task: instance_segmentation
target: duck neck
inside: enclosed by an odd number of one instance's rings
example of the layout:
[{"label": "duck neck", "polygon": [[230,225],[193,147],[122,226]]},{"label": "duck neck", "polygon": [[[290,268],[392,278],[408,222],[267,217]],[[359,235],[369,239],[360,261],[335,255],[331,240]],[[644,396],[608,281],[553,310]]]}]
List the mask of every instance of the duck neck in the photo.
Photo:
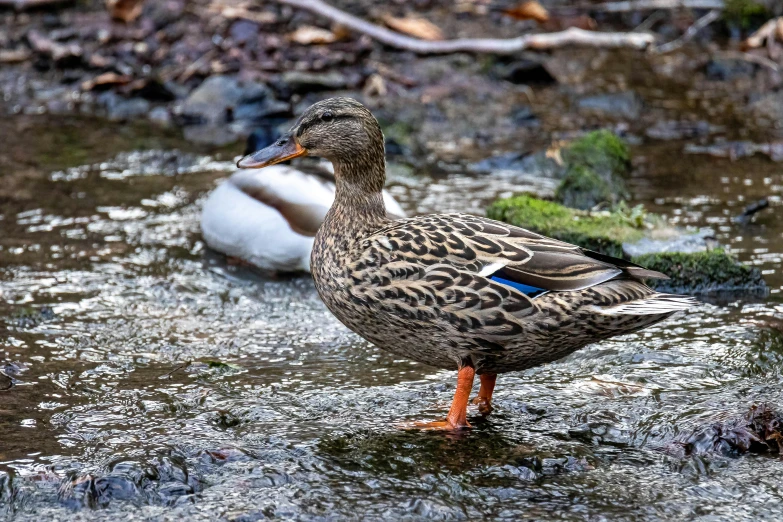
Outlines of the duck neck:
[{"label": "duck neck", "polygon": [[347,162],[334,161],[336,184],[335,201],[327,216],[327,223],[333,227],[338,227],[343,234],[347,232],[357,234],[367,230],[376,229],[387,221],[385,206],[383,200],[382,192],[385,182],[385,163],[384,154],[360,158]]}]

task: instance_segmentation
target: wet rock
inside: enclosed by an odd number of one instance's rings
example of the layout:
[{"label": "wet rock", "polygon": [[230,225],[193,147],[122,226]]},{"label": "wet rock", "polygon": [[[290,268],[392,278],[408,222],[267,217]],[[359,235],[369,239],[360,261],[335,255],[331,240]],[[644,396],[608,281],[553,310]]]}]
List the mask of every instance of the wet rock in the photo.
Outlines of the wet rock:
[{"label": "wet rock", "polygon": [[135,98],[127,99],[120,96],[112,91],[107,91],[97,97],[97,102],[105,111],[106,117],[111,121],[125,121],[142,117],[147,115],[150,110],[151,106],[150,102],[141,98]]},{"label": "wet rock", "polygon": [[281,135],[275,126],[264,126],[255,129],[248,137],[246,143],[246,147],[244,153],[246,155],[262,149],[272,144]]},{"label": "wet rock", "polygon": [[748,107],[751,116],[755,119],[757,124],[764,127],[779,129],[783,126],[783,91],[779,91],[763,95],[759,98],[752,101]]},{"label": "wet rock", "polygon": [[675,140],[688,139],[707,136],[724,130],[724,127],[712,125],[709,122],[703,121],[694,122],[673,120],[663,120],[657,122],[646,130],[645,133],[650,138],[662,140]]},{"label": "wet rock", "polygon": [[[47,306],[44,306],[40,308],[24,308],[16,312],[13,317],[13,321],[18,328],[32,328],[42,323],[49,322],[55,319],[56,315],[51,307]],[[13,376],[15,372],[11,369],[6,368],[7,373]]]},{"label": "wet rock", "polygon": [[702,252],[714,249],[718,247],[718,243],[714,236],[714,231],[710,229],[704,229],[694,233],[681,233],[675,230],[663,237],[646,237],[634,242],[627,242],[623,244],[623,250],[626,256],[630,257],[671,252],[690,253]]},{"label": "wet rock", "polygon": [[159,126],[165,128],[171,126],[173,122],[171,115],[168,109],[164,107],[156,107],[149,112],[148,117],[149,120]]},{"label": "wet rock", "polygon": [[525,105],[514,109],[511,115],[511,120],[517,127],[536,127],[540,126],[540,121],[529,105]]},{"label": "wet rock", "polygon": [[266,86],[253,82],[242,84],[236,78],[225,76],[213,76],[208,78],[197,88],[190,95],[179,108],[178,113],[184,124],[224,124],[233,120],[233,114],[237,107],[244,104],[256,104],[263,101],[272,95]]},{"label": "wet rock", "polygon": [[710,426],[695,430],[675,443],[675,452],[690,455],[704,455],[715,454],[723,456],[734,457],[749,453],[766,453],[779,454],[783,453],[783,414],[778,409],[768,405],[763,404],[759,406],[753,406],[748,413],[741,418],[732,421],[716,423]]},{"label": "wet rock", "polygon": [[234,42],[238,45],[244,45],[258,41],[259,31],[259,27],[257,23],[247,20],[239,19],[234,22],[229,29],[229,35]]},{"label": "wet rock", "polygon": [[715,57],[711,59],[704,67],[704,72],[707,79],[713,81],[731,81],[743,78],[752,78],[758,70],[759,66],[747,60]]},{"label": "wet rock", "polygon": [[182,125],[199,126],[186,129],[185,134],[186,138],[194,142],[216,145],[225,145],[249,134],[254,126],[272,116],[277,116],[289,113],[290,105],[275,99],[271,90],[265,85],[255,82],[243,82],[231,76],[213,76],[204,81],[176,110],[179,121]]},{"label": "wet rock", "polygon": [[629,197],[624,179],[630,169],[630,154],[624,142],[609,130],[592,131],[573,142],[561,152],[565,167],[565,171],[562,181],[556,190],[555,197],[557,201],[569,207],[585,210],[590,209],[602,204],[616,204]]},{"label": "wet rock", "polygon": [[526,174],[549,178],[561,178],[564,174],[564,167],[541,151],[536,153],[520,152],[511,152],[498,154],[469,165],[468,168],[471,172],[485,174],[491,173],[496,175],[525,173]]},{"label": "wet rock", "polygon": [[729,292],[734,293],[738,292],[765,295],[768,289],[759,270],[741,263],[722,249],[718,248],[711,250],[691,253],[673,252],[652,253],[632,257],[631,261],[647,268],[661,272],[669,276],[670,280],[651,280],[647,282],[655,289],[664,292],[699,294],[708,294]]},{"label": "wet rock", "polygon": [[351,87],[351,82],[347,76],[337,71],[333,71],[321,73],[298,71],[286,71],[281,76],[282,88],[294,94],[299,94],[322,91],[345,89]]},{"label": "wet rock", "polygon": [[[12,501],[15,496],[14,491],[13,481],[11,476],[8,472],[4,471],[0,471],[0,505],[10,505]],[[0,388],[2,388],[2,383],[0,383]]]},{"label": "wet rock", "polygon": [[586,97],[577,101],[577,107],[582,111],[594,113],[607,118],[617,120],[636,120],[641,114],[642,104],[638,96],[633,92],[625,92],[605,94]]},{"label": "wet rock", "polygon": [[[734,161],[741,158],[753,156],[758,153],[766,155],[773,161],[783,161],[783,142],[779,141],[764,143],[755,143],[747,141],[720,141],[713,144],[704,146],[692,144],[687,144],[684,149],[686,153],[697,154],[705,154],[716,157],[728,158]],[[767,121],[764,125],[772,125],[771,121]]]},{"label": "wet rock", "polygon": [[739,224],[749,224],[757,214],[765,209],[769,208],[769,199],[764,198],[745,207],[745,208],[741,214],[732,218],[732,221]]},{"label": "wet rock", "polygon": [[616,193],[612,186],[603,178],[587,167],[576,166],[569,169],[565,177],[555,191],[555,197],[557,201],[569,207],[587,210],[595,207],[603,203],[609,203],[616,199]]}]

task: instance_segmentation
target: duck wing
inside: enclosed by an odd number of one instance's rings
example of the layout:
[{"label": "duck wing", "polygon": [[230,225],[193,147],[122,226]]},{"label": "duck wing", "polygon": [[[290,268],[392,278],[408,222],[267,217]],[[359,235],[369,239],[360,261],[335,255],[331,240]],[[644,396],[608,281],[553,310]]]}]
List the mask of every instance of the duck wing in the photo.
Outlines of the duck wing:
[{"label": "duck wing", "polygon": [[575,245],[546,237],[524,229],[481,217],[461,214],[423,216],[399,221],[379,231],[371,238],[371,242],[393,253],[396,259],[419,265],[445,264],[465,272],[488,278],[493,277],[544,291],[572,291],[587,288],[618,277],[639,278],[667,278],[663,274],[645,269],[626,261],[583,249]]},{"label": "duck wing", "polygon": [[[443,330],[445,339],[452,339],[460,333],[471,331],[473,342],[483,344],[470,350],[498,354],[508,340],[522,333],[524,320],[536,314],[552,327],[558,326],[556,320],[549,317],[549,309],[566,310],[575,306],[590,305],[590,313],[606,315],[667,314],[691,305],[678,297],[656,293],[637,279],[644,277],[667,277],[625,261],[584,250],[580,247],[499,222],[471,215],[450,214],[415,217],[392,223],[364,239],[349,267],[351,299],[408,323],[425,321]],[[540,300],[538,296],[562,291],[562,299],[553,294]],[[588,293],[578,291],[597,287]],[[569,297],[571,291],[580,295]]]}]

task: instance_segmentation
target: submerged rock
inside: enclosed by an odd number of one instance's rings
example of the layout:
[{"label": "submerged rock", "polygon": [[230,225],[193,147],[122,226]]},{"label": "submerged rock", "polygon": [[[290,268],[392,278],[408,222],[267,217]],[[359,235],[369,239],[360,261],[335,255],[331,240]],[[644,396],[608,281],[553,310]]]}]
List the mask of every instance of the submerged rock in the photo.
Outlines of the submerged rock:
[{"label": "submerged rock", "polygon": [[180,124],[187,126],[185,134],[189,140],[199,143],[222,145],[232,142],[247,135],[255,126],[271,117],[284,115],[290,112],[289,104],[276,100],[268,86],[255,82],[244,82],[229,76],[212,76],[206,80],[197,88],[188,97],[176,110]]},{"label": "submerged rock", "polygon": [[747,453],[766,453],[779,454],[783,453],[783,413],[769,405],[763,404],[759,406],[753,406],[742,418],[726,422],[718,422],[709,426],[695,430],[675,443],[684,455],[703,455],[716,454],[724,456],[737,456]]},{"label": "submerged rock", "polygon": [[563,178],[555,193],[555,200],[569,207],[587,210],[602,204],[616,204],[629,196],[624,179],[630,169],[630,154],[624,142],[609,130],[597,130],[589,133],[573,142],[561,152],[565,168]]},{"label": "submerged rock", "polygon": [[726,292],[765,293],[767,287],[758,269],[744,265],[716,245],[707,230],[697,234],[690,234],[656,223],[656,218],[638,209],[595,212],[584,212],[528,195],[523,195],[496,201],[488,209],[487,216],[595,251],[612,256],[626,259],[650,269],[665,273],[671,280],[650,280],[649,284],[660,291],[693,294]]},{"label": "submerged rock", "polygon": [[112,91],[107,91],[98,96],[97,100],[98,104],[104,108],[108,120],[118,122],[130,120],[146,116],[150,112],[151,106],[150,102],[142,98],[132,98],[128,99],[116,94]]}]

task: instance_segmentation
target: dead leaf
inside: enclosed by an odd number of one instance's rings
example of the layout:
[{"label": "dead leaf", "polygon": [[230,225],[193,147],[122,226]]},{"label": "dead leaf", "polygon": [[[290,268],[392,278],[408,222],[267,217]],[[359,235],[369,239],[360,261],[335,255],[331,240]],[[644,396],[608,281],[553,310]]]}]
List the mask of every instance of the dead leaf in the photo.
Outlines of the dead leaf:
[{"label": "dead leaf", "polygon": [[137,19],[141,15],[143,6],[144,0],[106,0],[106,5],[111,17],[114,19],[129,23]]},{"label": "dead leaf", "polygon": [[112,72],[106,72],[94,78],[82,82],[81,87],[82,91],[89,91],[98,86],[111,85],[123,85],[129,83],[132,78],[126,75],[122,75]]},{"label": "dead leaf", "polygon": [[363,91],[364,95],[370,97],[375,96],[384,97],[387,93],[387,89],[385,81],[381,75],[377,73],[373,73],[366,81]]},{"label": "dead leaf", "polygon": [[331,31],[322,28],[311,26],[302,26],[286,36],[289,41],[304,45],[313,45],[333,43],[333,42],[337,41],[337,36]]},{"label": "dead leaf", "polygon": [[396,18],[391,16],[385,16],[383,19],[384,23],[392,29],[396,31],[410,35],[423,40],[442,40],[444,36],[440,28],[431,22],[423,18],[413,17]]},{"label": "dead leaf", "polygon": [[747,50],[761,47],[770,41],[778,40],[783,41],[783,17],[779,17],[768,21],[746,39],[743,43],[743,48]]},{"label": "dead leaf", "polygon": [[[260,12],[250,11],[243,7],[238,7],[227,6],[223,7],[220,7],[218,11],[223,17],[230,19],[243,19],[261,24],[275,23],[277,21],[277,17],[275,14],[267,12]],[[211,6],[210,10],[215,11]]]},{"label": "dead leaf", "polygon": [[549,19],[549,15],[546,9],[536,0],[529,0],[516,5],[517,6],[504,10],[503,13],[519,20],[527,20],[531,19],[536,21],[539,23],[546,23]]}]

